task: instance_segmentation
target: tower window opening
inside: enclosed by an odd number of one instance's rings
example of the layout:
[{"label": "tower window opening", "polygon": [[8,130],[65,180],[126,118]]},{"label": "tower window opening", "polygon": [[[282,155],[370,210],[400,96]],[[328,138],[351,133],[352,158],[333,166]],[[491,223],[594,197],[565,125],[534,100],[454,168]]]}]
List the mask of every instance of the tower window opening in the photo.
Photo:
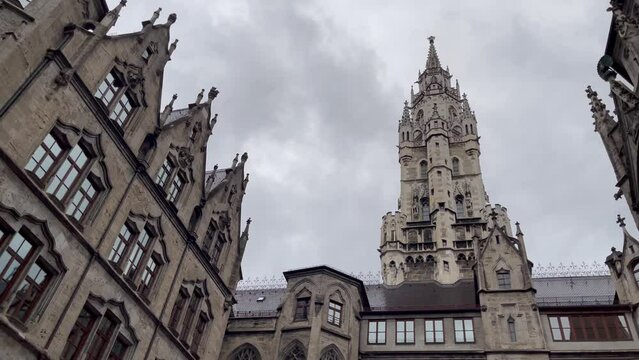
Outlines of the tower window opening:
[{"label": "tower window opening", "polygon": [[420,163],[420,177],[424,179],[427,178],[428,173],[427,172],[428,168],[427,167],[427,162],[424,160],[423,159]]},{"label": "tower window opening", "polygon": [[443,261],[443,265],[444,271],[449,271],[450,269],[448,261]]},{"label": "tower window opening", "polygon": [[517,340],[516,329],[515,324],[515,320],[514,320],[511,315],[507,321],[508,323],[508,329],[510,337],[511,342],[516,342]]},{"label": "tower window opening", "polygon": [[456,207],[457,217],[465,217],[464,197],[461,195],[459,195],[455,197]]},{"label": "tower window opening", "polygon": [[453,176],[458,176],[460,173],[459,159],[455,157],[452,160],[452,172]]},{"label": "tower window opening", "polygon": [[634,277],[637,284],[639,287],[639,262],[637,262],[634,266],[633,271]]},{"label": "tower window opening", "polygon": [[430,214],[429,199],[426,197],[425,197],[421,199],[422,211],[422,216],[423,220],[429,220],[430,218]]},{"label": "tower window opening", "polygon": [[511,289],[511,278],[510,271],[503,269],[499,269],[496,274],[497,276],[498,288],[504,290]]},{"label": "tower window opening", "polygon": [[472,133],[474,136],[474,131],[473,126],[474,125],[470,124],[471,135]]},{"label": "tower window opening", "polygon": [[469,129],[468,125],[465,125],[466,134],[468,135],[469,133]]}]

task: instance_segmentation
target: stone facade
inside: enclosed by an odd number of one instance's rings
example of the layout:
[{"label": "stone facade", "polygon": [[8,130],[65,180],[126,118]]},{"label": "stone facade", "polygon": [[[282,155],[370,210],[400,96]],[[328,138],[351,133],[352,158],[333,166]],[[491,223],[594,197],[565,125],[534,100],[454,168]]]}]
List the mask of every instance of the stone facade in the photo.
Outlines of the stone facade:
[{"label": "stone facade", "polygon": [[176,96],[162,109],[161,100],[163,71],[178,42],[170,43],[170,29],[177,16],[172,13],[163,24],[158,24],[159,9],[135,33],[108,36],[126,1],[109,10],[103,0],[8,1],[0,2],[0,246],[0,359],[218,359],[236,286],[241,277],[240,263],[248,238],[248,227],[241,231],[241,204],[249,177],[243,173],[247,155],[237,155],[228,168],[206,171],[206,146],[218,118],[210,113],[218,90],[202,91],[187,108],[173,109]]}]

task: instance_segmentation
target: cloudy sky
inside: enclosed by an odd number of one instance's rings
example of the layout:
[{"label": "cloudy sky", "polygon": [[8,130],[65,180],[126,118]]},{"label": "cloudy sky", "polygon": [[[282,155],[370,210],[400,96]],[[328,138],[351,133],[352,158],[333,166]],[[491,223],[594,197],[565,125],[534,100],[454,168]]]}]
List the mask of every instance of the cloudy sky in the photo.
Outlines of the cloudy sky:
[{"label": "cloudy sky", "polygon": [[209,165],[228,166],[236,152],[248,151],[250,180],[243,206],[243,218],[252,217],[251,236],[243,264],[244,277],[271,276],[290,269],[325,263],[348,272],[379,271],[378,243],[382,215],[396,208],[399,191],[399,166],[397,156],[397,122],[419,69],[424,69],[429,35],[435,36],[439,57],[459,82],[477,116],[482,148],[481,161],[484,179],[491,201],[508,207],[511,220],[521,222],[531,260],[537,264],[603,261],[611,246],[619,247],[623,236],[615,223],[616,213],[627,214],[625,201],[613,201],[615,178],[598,134],[594,132],[584,87],[589,83],[603,95],[607,94],[605,83],[597,77],[595,65],[603,52],[610,22],[606,1],[592,0],[553,1],[549,0],[521,1],[245,0],[129,1],[114,31],[121,33],[137,30],[158,6],[163,8],[161,22],[173,11],[179,16],[171,34],[180,41],[165,74],[164,103],[176,92],[180,106],[193,101],[199,89],[216,85],[221,93],[213,104],[220,117],[209,144]]}]

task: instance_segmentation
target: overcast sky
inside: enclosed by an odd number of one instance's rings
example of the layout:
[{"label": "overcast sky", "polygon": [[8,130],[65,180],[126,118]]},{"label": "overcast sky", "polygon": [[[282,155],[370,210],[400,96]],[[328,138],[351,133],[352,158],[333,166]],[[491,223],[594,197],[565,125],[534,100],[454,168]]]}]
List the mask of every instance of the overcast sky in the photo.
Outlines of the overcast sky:
[{"label": "overcast sky", "polygon": [[606,84],[596,76],[596,64],[604,49],[610,22],[607,2],[598,0],[550,1],[517,1],[249,0],[131,0],[114,30],[118,33],[137,31],[158,7],[164,8],[159,23],[174,11],[178,19],[170,31],[180,42],[165,72],[163,103],[167,103],[173,93],[179,93],[178,107],[194,101],[199,89],[216,86],[220,91],[213,110],[220,115],[208,148],[208,166],[228,166],[236,153],[248,152],[250,180],[243,206],[243,217],[253,219],[249,244],[243,262],[244,278],[278,274],[289,269],[325,264],[350,272],[379,271],[379,234],[382,214],[396,209],[399,192],[399,167],[397,155],[397,123],[418,71],[425,66],[429,35],[434,35],[440,60],[458,80],[476,114],[481,141],[481,163],[484,180],[491,202],[507,206],[511,220],[521,222],[530,259],[536,264],[603,261],[612,246],[621,247],[622,235],[615,221],[617,213],[628,213],[625,200],[613,201],[615,177],[600,138],[594,129],[584,88],[590,83],[610,104]]}]

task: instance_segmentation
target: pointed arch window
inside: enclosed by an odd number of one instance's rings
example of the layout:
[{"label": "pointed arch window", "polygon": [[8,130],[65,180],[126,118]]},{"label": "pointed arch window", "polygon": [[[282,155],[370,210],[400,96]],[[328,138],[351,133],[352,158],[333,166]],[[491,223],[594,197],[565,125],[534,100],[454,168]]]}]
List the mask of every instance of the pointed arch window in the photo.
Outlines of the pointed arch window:
[{"label": "pointed arch window", "polygon": [[229,360],[261,360],[259,353],[253,346],[249,344],[245,344],[236,349],[229,358]]},{"label": "pointed arch window", "polygon": [[343,359],[342,355],[341,354],[334,345],[333,345],[324,349],[321,353],[320,360],[339,360]]},{"label": "pointed arch window", "polygon": [[429,198],[427,197],[425,197],[421,199],[422,211],[422,216],[423,220],[430,220],[430,213]]},{"label": "pointed arch window", "polygon": [[511,289],[511,276],[510,271],[503,269],[501,269],[497,271],[497,278],[498,288],[504,290]]},{"label": "pointed arch window", "polygon": [[[33,153],[24,168],[33,178],[51,197],[56,204],[64,209],[65,213],[78,224],[85,222],[89,214],[93,212],[96,205],[103,196],[106,189],[106,171],[100,159],[104,157],[97,148],[96,138],[91,139],[73,134],[69,136],[56,127],[47,135]],[[77,139],[75,145],[71,145],[70,139],[73,135]]]},{"label": "pointed arch window", "polygon": [[453,176],[457,176],[460,175],[460,163],[458,158],[457,157],[453,157],[452,162],[452,174]]},{"label": "pointed arch window", "polygon": [[109,118],[121,128],[127,124],[138,105],[130,91],[129,91],[123,76],[118,70],[112,69],[105,77],[98,87],[94,95],[109,115]]},{"label": "pointed arch window", "polygon": [[306,355],[304,347],[299,342],[295,341],[293,344],[289,345],[287,350],[284,355],[283,360],[306,360]]},{"label": "pointed arch window", "polygon": [[456,209],[456,213],[458,218],[465,217],[465,211],[464,198],[462,195],[458,195],[455,197]]}]

